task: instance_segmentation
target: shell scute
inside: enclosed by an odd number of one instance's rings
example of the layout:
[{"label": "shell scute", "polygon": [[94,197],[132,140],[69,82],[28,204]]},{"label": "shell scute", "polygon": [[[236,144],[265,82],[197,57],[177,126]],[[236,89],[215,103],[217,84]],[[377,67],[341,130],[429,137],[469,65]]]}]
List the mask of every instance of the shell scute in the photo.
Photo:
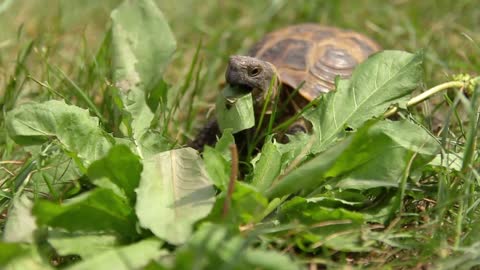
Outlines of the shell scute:
[{"label": "shell scute", "polygon": [[332,27],[328,27],[315,24],[301,24],[278,30],[268,34],[250,50],[250,55],[274,64],[279,72],[282,83],[292,88],[297,88],[303,83],[300,93],[306,100],[311,100],[335,88],[335,77],[349,78],[357,65],[366,59],[372,54],[380,50],[380,46],[373,40],[359,33]]}]

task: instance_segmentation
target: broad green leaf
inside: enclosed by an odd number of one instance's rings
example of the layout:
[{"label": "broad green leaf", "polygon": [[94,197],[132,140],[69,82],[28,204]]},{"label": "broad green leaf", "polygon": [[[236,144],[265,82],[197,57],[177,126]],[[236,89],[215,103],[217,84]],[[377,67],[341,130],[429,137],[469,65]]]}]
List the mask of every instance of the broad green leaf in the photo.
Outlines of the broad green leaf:
[{"label": "broad green leaf", "polygon": [[174,143],[170,141],[158,131],[150,129],[145,133],[143,135],[140,139],[139,143],[142,150],[143,157],[146,158],[151,156],[171,149],[174,147]]},{"label": "broad green leaf", "polygon": [[54,232],[50,231],[48,237],[48,243],[54,247],[56,251],[60,256],[77,255],[85,259],[99,254],[108,250],[112,250],[118,245],[118,241],[117,237],[113,235],[103,234],[68,233]]},{"label": "broad green leaf", "polygon": [[116,87],[120,90],[124,108],[131,116],[129,120],[131,130],[129,132],[136,142],[138,147],[141,143],[141,138],[148,131],[154,116],[147,103],[146,94],[148,90],[156,86],[161,79],[165,68],[176,47],[176,41],[164,16],[152,0],[139,0],[137,1],[126,1],[111,13],[112,29],[113,75]]},{"label": "broad green leaf", "polygon": [[15,197],[8,213],[7,221],[3,233],[3,241],[8,242],[19,242],[34,243],[34,233],[37,228],[34,217],[32,216],[31,211],[33,202],[25,195],[19,197]]},{"label": "broad green leaf", "polygon": [[49,152],[48,155],[41,155],[41,162],[38,166],[38,172],[34,173],[31,178],[32,188],[39,193],[48,193],[53,199],[57,201],[62,199],[68,195],[67,193],[73,189],[78,183],[78,179],[80,179],[83,173],[75,163],[72,158],[62,151],[56,151],[54,152]]},{"label": "broad green leaf", "polygon": [[113,138],[102,130],[99,126],[99,122],[97,118],[91,117],[88,111],[72,105],[68,105],[62,101],[51,100],[43,103],[30,103],[19,107],[7,113],[6,126],[9,135],[16,143],[24,145],[40,144],[50,139],[57,139],[64,149],[75,159],[80,161],[78,165],[82,168],[87,166],[92,162],[104,156],[109,149],[113,144]]},{"label": "broad green leaf", "polygon": [[29,249],[29,246],[25,244],[0,242],[0,267],[2,267],[6,265],[11,261],[16,258],[24,255],[28,253]]},{"label": "broad green leaf", "polygon": [[[162,79],[160,80],[159,80],[155,86],[149,89],[148,90],[147,98],[147,102],[152,112],[158,112],[158,111],[162,112],[165,110],[166,102],[168,98],[168,93],[171,86],[168,84]],[[157,118],[160,115],[156,115]]]},{"label": "broad green leaf", "polygon": [[221,130],[230,129],[233,134],[243,130],[251,128],[255,125],[255,119],[254,115],[252,94],[240,92],[235,89],[231,89],[229,86],[218,96],[216,104],[216,116]]},{"label": "broad green leaf", "polygon": [[461,171],[462,163],[462,154],[452,153],[448,153],[450,154],[438,154],[429,164],[429,165],[438,167],[442,167],[448,169],[448,170]]},{"label": "broad green leaf", "polygon": [[230,175],[231,165],[225,159],[220,152],[215,149],[208,146],[205,146],[203,153],[203,158],[205,165],[206,170],[216,187],[217,187],[223,191],[227,189],[229,181]]},{"label": "broad green leaf", "polygon": [[112,40],[114,77],[115,82],[121,86],[120,89],[126,91],[135,87],[139,87],[142,89],[149,89],[157,84],[162,78],[162,74],[176,48],[176,41],[165,17],[153,1],[149,0],[139,0],[137,1],[125,1],[116,9],[111,14],[113,42]]},{"label": "broad green leaf", "polygon": [[174,269],[195,269],[193,268],[205,269],[272,269],[270,270],[283,269],[287,270],[294,269],[299,269],[299,266],[292,261],[289,257],[278,252],[263,250],[257,247],[256,249],[249,247],[244,237],[235,234],[225,226],[207,223],[203,223],[200,227],[186,244],[177,253]]},{"label": "broad green leaf", "polygon": [[385,223],[391,215],[392,209],[396,208],[395,201],[395,196],[398,192],[394,189],[374,188],[365,190],[345,189],[338,189],[334,187],[336,181],[327,182],[325,186],[316,192],[317,194],[310,194],[307,200],[309,202],[314,202],[316,205],[329,208],[345,208],[351,210],[355,210],[362,213],[365,220],[369,222]]},{"label": "broad green leaf", "polygon": [[347,127],[354,129],[359,128],[365,122],[373,117],[379,117],[393,104],[399,104],[403,106],[410,93],[420,84],[422,76],[423,53],[412,54],[400,51],[384,51],[374,55],[361,64],[357,66],[349,80],[340,80],[335,91],[321,96],[315,108],[304,116],[312,122],[316,141],[311,151],[317,153],[325,150],[339,138],[345,136],[345,131]]},{"label": "broad green leaf", "polygon": [[16,270],[20,269],[37,270],[49,270],[54,268],[50,266],[48,261],[47,261],[40,255],[40,251],[38,247],[31,245],[18,244],[8,243],[4,243],[0,242],[0,269],[5,270]]},{"label": "broad green leaf", "polygon": [[214,184],[220,189],[225,191],[228,186],[230,176],[231,164],[230,165],[231,158],[231,154],[230,145],[235,144],[234,138],[231,132],[231,129],[225,129],[223,132],[221,137],[216,144],[214,149],[206,145],[202,155],[206,169]]},{"label": "broad green leaf", "polygon": [[118,145],[111,148],[107,155],[104,158],[94,162],[88,169],[88,177],[93,180],[104,177],[109,179],[114,184],[123,191],[124,195],[128,197],[131,203],[135,201],[135,190],[139,184],[142,167],[139,157],[132,153],[128,147],[124,145]]},{"label": "broad green leaf", "polygon": [[162,265],[155,261],[151,261],[148,265],[143,268],[143,270],[167,270],[171,268],[168,268]]},{"label": "broad green leaf", "polygon": [[325,176],[332,177],[342,176],[337,186],[343,188],[352,188],[363,189],[379,187],[397,186],[413,153],[416,155],[412,166],[412,171],[425,165],[434,158],[439,151],[440,147],[436,140],[420,126],[406,120],[400,121],[384,121],[374,124],[367,132],[364,136],[357,135],[354,143],[341,156]]},{"label": "broad green leaf", "polygon": [[202,161],[197,152],[190,148],[184,148],[161,153],[144,160],[144,166],[139,187],[137,191],[137,197],[136,212],[142,227],[150,229],[157,236],[173,244],[181,244],[191,235],[193,223],[209,214],[214,202],[214,191],[212,182],[207,175]]},{"label": "broad green leaf", "polygon": [[375,197],[376,200],[375,203],[366,208],[361,210],[362,214],[363,214],[366,221],[371,222],[381,223],[385,224],[389,220],[391,220],[392,213],[395,213],[398,209],[396,201],[398,200],[398,198],[396,190],[392,190],[386,191],[382,188],[382,194]]},{"label": "broad green leaf", "polygon": [[302,132],[294,134],[287,134],[289,142],[285,144],[280,143],[276,143],[277,148],[282,156],[282,171],[287,168],[294,161],[300,162],[306,159],[310,149],[312,148],[313,143],[315,143],[315,138],[309,134]]},{"label": "broad green leaf", "polygon": [[256,187],[259,191],[263,192],[268,189],[279,174],[282,165],[281,160],[281,154],[277,148],[277,144],[269,140],[262,148],[259,159],[255,165],[255,169],[253,175],[252,185]]},{"label": "broad green leaf", "polygon": [[231,154],[230,145],[235,144],[235,140],[233,135],[232,134],[232,129],[227,129],[222,130],[222,135],[215,145],[215,150],[219,151],[226,161],[230,162],[231,160]]},{"label": "broad green leaf", "polygon": [[300,197],[296,197],[281,206],[278,213],[279,221],[283,224],[293,223],[298,225],[296,229],[299,233],[296,234],[296,238],[300,239],[310,247],[307,249],[313,249],[324,246],[337,250],[350,251],[367,251],[372,242],[363,242],[361,237],[362,233],[364,219],[362,214],[350,211],[340,208],[333,209],[320,206],[316,203]]},{"label": "broad green leaf", "polygon": [[232,195],[230,209],[226,217],[223,216],[223,209],[225,197],[225,192],[218,196],[213,209],[208,218],[209,221],[221,223],[227,221],[233,227],[254,222],[258,222],[265,216],[265,212],[268,206],[268,199],[250,185],[238,180],[235,184],[234,190]]},{"label": "broad green leaf", "polygon": [[247,249],[244,254],[245,258],[245,261],[255,269],[287,270],[302,269],[293,262],[291,258],[290,258],[285,254],[280,253],[276,251],[256,249]]},{"label": "broad green leaf", "polygon": [[370,202],[369,198],[363,194],[356,190],[338,190],[330,190],[319,195],[310,195],[308,199],[309,202],[315,202],[317,205],[332,208],[346,207],[353,208],[358,208]]},{"label": "broad green leaf", "polygon": [[158,239],[150,238],[130,245],[116,248],[100,253],[97,255],[81,261],[68,268],[70,270],[84,270],[96,269],[100,270],[104,269],[107,270],[114,269],[119,270],[140,269],[147,265],[150,261],[159,259],[160,257],[169,254],[166,250],[161,249],[162,242]]},{"label": "broad green leaf", "polygon": [[296,192],[302,189],[312,189],[318,186],[328,177],[338,177],[342,180],[336,186],[344,188],[356,188],[363,189],[381,186],[386,187],[396,187],[407,165],[412,153],[418,153],[412,168],[418,168],[423,166],[437,154],[439,147],[436,141],[422,128],[406,120],[393,122],[385,121],[369,122],[355,133],[349,137],[313,158],[278,181],[278,183],[267,191],[268,197],[279,197]]},{"label": "broad green leaf", "polygon": [[350,145],[352,141],[351,137],[344,140],[318,155],[301,166],[293,170],[284,177],[276,181],[266,192],[267,197],[270,198],[280,197],[294,193],[304,188],[313,188],[324,182],[324,174],[333,166],[336,161]]},{"label": "broad green leaf", "polygon": [[54,228],[62,228],[72,232],[99,232],[97,231],[117,233],[120,237],[135,238],[137,234],[135,228],[136,219],[132,209],[124,198],[120,197],[110,190],[98,188],[92,191],[84,193],[60,204],[56,204],[48,201],[39,201],[34,204],[33,212],[39,225],[47,225]]}]

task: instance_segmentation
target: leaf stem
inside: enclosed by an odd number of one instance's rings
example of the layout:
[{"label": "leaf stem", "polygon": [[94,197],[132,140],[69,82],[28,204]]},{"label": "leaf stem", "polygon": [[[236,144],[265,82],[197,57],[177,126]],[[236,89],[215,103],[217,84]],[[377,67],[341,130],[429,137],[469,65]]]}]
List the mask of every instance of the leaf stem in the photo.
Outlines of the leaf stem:
[{"label": "leaf stem", "polygon": [[238,176],[238,162],[239,164],[238,152],[237,148],[235,144],[231,144],[229,147],[231,152],[231,170],[230,179],[227,191],[227,194],[224,202],[223,209],[223,216],[224,220],[227,217],[230,207],[236,180]]},{"label": "leaf stem", "polygon": [[[433,95],[437,93],[445,90],[451,88],[462,88],[466,86],[467,86],[468,82],[460,81],[451,81],[449,82],[443,83],[427,90],[419,95],[414,97],[407,102],[406,106],[409,107],[420,103],[424,101]],[[385,118],[389,117],[393,115],[398,111],[398,107],[396,106],[385,112],[383,116]]]}]

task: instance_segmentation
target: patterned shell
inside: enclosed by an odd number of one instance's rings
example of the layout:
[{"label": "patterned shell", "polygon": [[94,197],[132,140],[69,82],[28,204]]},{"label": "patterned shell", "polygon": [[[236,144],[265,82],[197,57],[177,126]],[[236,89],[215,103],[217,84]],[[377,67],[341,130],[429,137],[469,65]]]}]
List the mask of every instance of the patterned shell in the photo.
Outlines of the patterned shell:
[{"label": "patterned shell", "polygon": [[321,94],[334,89],[334,81],[337,74],[342,78],[347,78],[351,76],[354,67],[382,48],[377,43],[364,35],[352,31],[312,24],[301,24],[292,26],[275,31],[268,34],[250,50],[249,55],[269,62],[275,65],[279,73],[281,82],[293,88],[299,87],[304,80],[305,82],[299,93],[308,100],[312,100]]}]

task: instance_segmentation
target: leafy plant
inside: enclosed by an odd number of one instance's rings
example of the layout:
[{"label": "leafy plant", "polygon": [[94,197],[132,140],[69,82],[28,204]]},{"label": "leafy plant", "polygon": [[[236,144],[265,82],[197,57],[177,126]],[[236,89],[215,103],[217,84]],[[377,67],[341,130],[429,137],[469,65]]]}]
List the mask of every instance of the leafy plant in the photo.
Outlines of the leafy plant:
[{"label": "leafy plant", "polygon": [[[373,56],[357,67],[351,78],[336,80],[336,91],[323,95],[309,105],[301,116],[311,122],[314,132],[289,136],[289,143],[276,142],[272,121],[264,134],[262,147],[252,159],[241,160],[234,143],[245,143],[231,134],[254,126],[251,95],[233,96],[221,94],[217,102],[217,117],[223,130],[214,147],[206,147],[203,153],[181,145],[181,139],[171,133],[173,123],[194,115],[192,105],[177,113],[184,95],[190,103],[196,90],[187,94],[192,79],[194,90],[202,83],[202,62],[199,58],[200,44],[189,68],[186,81],[172,86],[164,81],[165,70],[176,50],[176,41],[164,15],[152,0],[125,1],[111,13],[111,26],[99,51],[83,76],[105,80],[102,108],[82,89],[90,84],[75,83],[59,69],[47,64],[48,69],[60,82],[51,85],[38,81],[52,93],[59,93],[55,86],[69,85],[81,102],[53,99],[57,94],[42,102],[30,101],[19,106],[15,82],[11,83],[2,102],[8,146],[28,156],[10,182],[0,183],[0,210],[8,208],[0,249],[0,267],[7,269],[50,269],[56,267],[76,269],[293,269],[320,264],[335,267],[363,256],[404,253],[432,260],[424,239],[433,237],[444,254],[438,251],[439,267],[478,266],[478,256],[474,251],[478,244],[478,147],[479,77],[462,75],[411,98],[412,92],[422,85],[424,52],[384,51]],[[442,132],[436,135],[423,125],[411,108],[432,95],[450,88],[461,88],[451,100],[450,117],[460,118],[456,109],[459,104],[465,105],[469,119],[468,126],[449,131],[449,117]],[[22,67],[31,48],[27,48],[19,61]],[[448,133],[460,132],[462,136],[453,141]],[[462,255],[448,261],[444,253]],[[255,149],[258,145],[254,142],[246,148]],[[191,123],[180,124],[188,131]],[[358,266],[369,266],[359,259]],[[20,77],[21,69],[14,71]]]}]

